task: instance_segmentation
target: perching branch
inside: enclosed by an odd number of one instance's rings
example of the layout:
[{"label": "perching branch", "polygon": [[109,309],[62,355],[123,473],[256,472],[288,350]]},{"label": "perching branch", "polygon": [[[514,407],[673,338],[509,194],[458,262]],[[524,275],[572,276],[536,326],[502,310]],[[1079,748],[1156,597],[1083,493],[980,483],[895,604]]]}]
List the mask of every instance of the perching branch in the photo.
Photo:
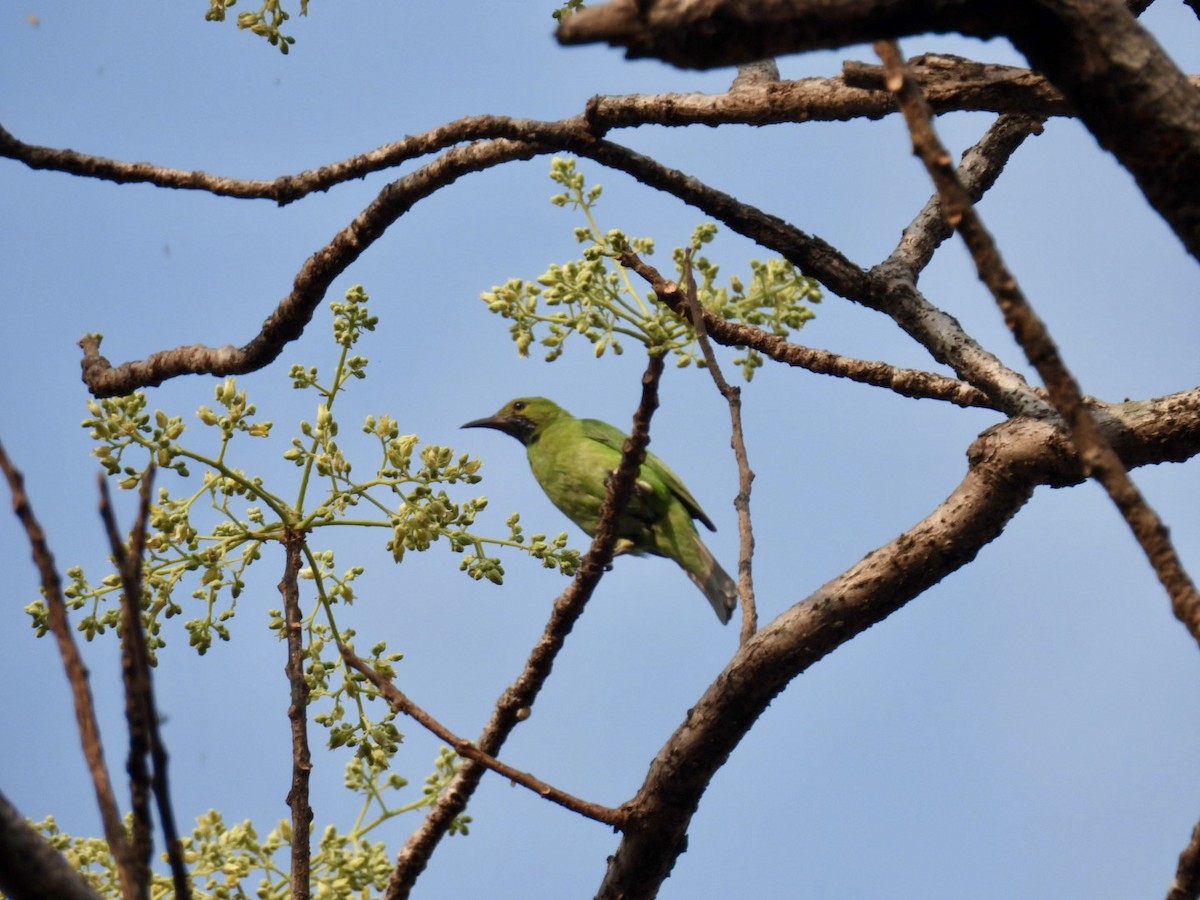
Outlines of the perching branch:
[{"label": "perching branch", "polygon": [[347,664],[361,673],[376,687],[392,709],[413,719],[451,747],[458,756],[480,764],[515,783],[523,786],[542,797],[584,817],[615,827],[619,827],[620,819],[617,810],[583,800],[556,788],[528,773],[515,769],[481,750],[473,743],[457,735],[415,703],[392,682],[355,654],[349,646],[339,643],[339,649]]},{"label": "perching branch", "polygon": [[86,670],[67,620],[67,611],[57,570],[43,530],[34,514],[23,484],[23,479],[0,444],[0,467],[6,476],[12,496],[13,509],[27,534],[47,606],[47,621],[55,636],[72,691],[78,729],[93,783],[106,838],[115,863],[123,896],[128,900],[139,896],[137,879],[109,775],[104,761],[102,745]]},{"label": "perching branch", "polygon": [[980,278],[991,291],[1009,327],[1045,385],[1051,401],[1067,425],[1087,473],[1101,483],[1126,520],[1168,594],[1175,614],[1200,644],[1200,595],[1183,565],[1164,525],[1133,483],[1123,463],[1105,439],[1083,399],[1079,385],[1068,370],[1042,320],[1037,316],[1001,257],[950,164],[949,155],[938,139],[916,83],[907,76],[898,46],[891,42],[876,42],[876,48],[887,70],[889,87],[895,92],[913,137],[914,152],[923,160],[938,190],[947,222],[957,228],[973,257]]},{"label": "perching branch", "polygon": [[714,316],[700,305],[696,298],[696,286],[692,275],[690,250],[685,264],[688,280],[687,290],[681,292],[675,282],[664,279],[658,271],[644,262],[632,249],[626,247],[618,257],[620,264],[635,272],[648,282],[660,301],[678,315],[691,322],[707,366],[718,389],[729,406],[732,432],[731,439],[739,474],[739,490],[734,503],[739,523],[739,577],[738,591],[742,607],[742,624],[739,639],[743,644],[757,629],[757,611],[753,586],[752,569],[754,542],[749,503],[754,474],[749,465],[741,419],[740,389],[730,386],[723,376],[708,338],[707,323],[724,321]]},{"label": "perching branch", "polygon": [[[612,558],[616,542],[618,517],[627,503],[649,439],[649,422],[658,404],[657,387],[663,368],[662,356],[650,356],[642,381],[642,397],[633,418],[630,436],[624,445],[621,462],[610,481],[595,535],[571,584],[555,601],[550,618],[517,679],[502,693],[485,728],[474,746],[493,758],[517,724],[528,716],[531,707],[549,675],[557,655]],[[485,771],[483,764],[467,759],[433,806],[423,823],[411,834],[400,851],[384,900],[406,898],[442,837],[464,809]]]}]

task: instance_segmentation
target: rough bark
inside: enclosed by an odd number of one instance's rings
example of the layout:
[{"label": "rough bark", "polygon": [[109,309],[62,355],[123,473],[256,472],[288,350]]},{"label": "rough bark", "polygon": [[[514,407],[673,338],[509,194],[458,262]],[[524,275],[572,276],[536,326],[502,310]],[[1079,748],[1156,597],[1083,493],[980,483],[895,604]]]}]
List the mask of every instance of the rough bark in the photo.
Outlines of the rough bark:
[{"label": "rough bark", "polygon": [[558,39],[567,44],[603,41],[625,47],[630,57],[656,57],[679,66],[704,69],[753,61],[761,58],[931,32],[955,32],[978,37],[1007,36],[1037,70],[1045,75],[1101,144],[1130,171],[1154,208],[1162,215],[1192,255],[1200,259],[1200,94],[1120,0],[1024,0],[1008,3],[968,3],[955,0],[769,0],[656,0],[640,3],[616,0],[565,19],[559,26]]},{"label": "rough bark", "polygon": [[[656,756],[637,795],[624,809],[628,823],[598,893],[598,898],[653,898],[686,846],[686,830],[708,783],[774,697],[810,666],[865,629],[877,623],[971,560],[1001,531],[1039,485],[1062,487],[1083,481],[1084,473],[1065,434],[1049,422],[1012,418],[984,432],[968,450],[968,473],[953,493],[926,518],[784,612],[740,648]],[[1101,430],[1129,467],[1165,460],[1181,460],[1200,453],[1200,388],[1166,398],[1101,408],[1098,412]]]}]

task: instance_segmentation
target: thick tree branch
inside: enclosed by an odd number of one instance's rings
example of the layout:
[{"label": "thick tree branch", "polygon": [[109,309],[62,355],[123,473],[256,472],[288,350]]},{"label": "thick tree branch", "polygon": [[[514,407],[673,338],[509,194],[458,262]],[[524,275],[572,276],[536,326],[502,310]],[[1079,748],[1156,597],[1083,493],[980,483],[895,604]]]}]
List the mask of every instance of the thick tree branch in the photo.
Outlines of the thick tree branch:
[{"label": "thick tree branch", "polygon": [[584,9],[561,20],[556,34],[560,44],[573,45],[601,42],[624,48],[629,59],[654,57],[683,68],[709,69],[809,50],[834,48],[885,37],[901,37],[911,33],[955,31],[979,37],[996,37],[996,25],[987,9],[994,4],[971,3],[966,0],[770,0],[613,0]]},{"label": "thick tree branch", "polygon": [[1167,895],[1167,900],[1196,900],[1200,895],[1200,822],[1193,829],[1189,843],[1180,854],[1176,873]]},{"label": "thick tree branch", "polygon": [[1200,644],[1200,595],[1182,563],[1163,523],[1135,486],[1118,455],[1106,441],[1084,399],[1079,386],[1062,359],[1051,336],[1007,268],[950,163],[949,154],[939,141],[916,82],[908,77],[897,45],[883,40],[876,45],[913,137],[914,152],[921,157],[939,192],[946,221],[956,227],[970,251],[979,276],[992,293],[1011,331],[1042,379],[1051,400],[1068,427],[1088,473],[1100,482],[1125,518],[1169,596],[1175,614]]},{"label": "thick tree branch", "polygon": [[0,792],[0,890],[11,900],[43,900],[49,896],[58,900],[101,900],[100,896],[67,861],[63,854],[56,850],[29,824],[24,816]]},{"label": "thick tree branch", "polygon": [[[549,620],[518,678],[502,693],[475,747],[494,758],[515,726],[529,715],[529,710],[549,675],[554,662],[606,568],[610,565],[617,538],[616,520],[627,503],[649,439],[649,423],[658,403],[657,386],[663,370],[662,356],[651,356],[642,379],[642,394],[617,471],[610,480],[595,536],[570,586],[556,599]],[[481,763],[466,759],[427,817],[402,846],[384,900],[400,900],[407,897],[441,838],[464,809],[486,769]]]},{"label": "thick tree branch", "polygon": [[657,755],[638,794],[626,805],[627,826],[596,897],[601,898],[652,898],[686,846],[686,830],[708,783],[772,699],[796,676],[818,660],[974,558],[979,549],[995,537],[1032,493],[1032,486],[979,467],[972,467],[963,483],[930,516],[771,622],[739,649]]},{"label": "thick tree branch", "polygon": [[[826,122],[884,118],[896,112],[894,106],[884,102],[883,67],[847,60],[839,77],[774,81],[720,94],[657,94],[592,97],[584,114],[596,137],[611,129],[651,125],[672,126],[740,124],[762,125],[816,121]],[[1044,117],[1074,115],[1064,98],[1045,78],[1025,68],[978,62],[950,54],[927,53],[913,58],[909,63],[934,112],[983,111]],[[1191,82],[1200,85],[1200,78],[1192,77]]]},{"label": "thick tree branch", "polygon": [[965,0],[721,0],[615,0],[564,19],[558,28],[559,41],[569,44],[604,41],[626,47],[629,57],[653,56],[684,67],[709,68],[787,54],[917,34],[952,31],[976,37],[1008,36],[1036,70],[1044,74],[1094,135],[1132,173],[1151,205],[1162,215],[1194,257],[1200,258],[1200,94],[1120,0],[1024,0],[1008,3],[972,3]]},{"label": "thick tree branch", "polygon": [[1120,0],[1026,0],[1016,3],[993,5],[1003,20],[1003,28],[1020,52],[1062,92],[1091,133],[1133,176],[1152,207],[1166,220],[1194,258],[1200,259],[1200,93]]},{"label": "thick tree branch", "polygon": [[[776,618],[739,649],[657,755],[638,794],[623,808],[628,817],[624,833],[598,894],[599,898],[652,898],[685,847],[687,826],[709,781],[770,702],[789,682],[823,657],[966,564],[1001,531],[1038,485],[1065,486],[1081,482],[1085,476],[1065,433],[1048,421],[1012,418],[985,431],[968,450],[968,473],[953,493],[926,518]],[[1200,453],[1200,388],[1155,400],[1104,407],[1098,417],[1103,432],[1129,466],[1167,460],[1180,461]]]},{"label": "thick tree branch", "polygon": [[347,664],[365,676],[380,692],[392,709],[413,719],[451,747],[458,756],[480,764],[515,783],[525,787],[539,796],[587,818],[615,827],[619,826],[620,820],[617,810],[578,798],[547,783],[529,773],[518,770],[481,750],[473,743],[457,735],[414,702],[393,683],[355,654],[349,646],[339,643],[339,649]]}]

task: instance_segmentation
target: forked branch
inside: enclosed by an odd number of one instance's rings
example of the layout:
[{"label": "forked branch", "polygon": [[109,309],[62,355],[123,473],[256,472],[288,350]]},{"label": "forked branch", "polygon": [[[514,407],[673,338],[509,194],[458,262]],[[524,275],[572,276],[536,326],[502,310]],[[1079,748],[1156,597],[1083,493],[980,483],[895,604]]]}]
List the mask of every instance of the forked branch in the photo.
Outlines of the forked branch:
[{"label": "forked branch", "polygon": [[1124,517],[1169,595],[1174,613],[1200,644],[1200,597],[1162,522],[1132,481],[1124,464],[1104,437],[1046,327],[1025,296],[1013,274],[1008,269],[950,163],[950,156],[939,140],[917,84],[907,73],[898,46],[885,40],[875,45],[887,71],[889,87],[894,91],[912,133],[914,152],[922,159],[939,192],[946,221],[957,228],[971,254],[980,278],[989,289],[1015,338],[1042,379],[1052,403],[1066,424],[1087,473],[1100,482]]}]

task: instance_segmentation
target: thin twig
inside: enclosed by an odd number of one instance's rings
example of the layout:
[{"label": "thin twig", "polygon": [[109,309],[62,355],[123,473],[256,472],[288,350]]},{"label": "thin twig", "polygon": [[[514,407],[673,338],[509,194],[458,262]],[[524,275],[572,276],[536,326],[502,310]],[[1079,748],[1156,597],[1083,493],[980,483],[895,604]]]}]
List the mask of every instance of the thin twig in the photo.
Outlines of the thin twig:
[{"label": "thin twig", "polygon": [[287,657],[285,670],[290,686],[290,701],[288,712],[292,744],[292,770],[290,787],[286,801],[291,810],[291,895],[294,900],[307,900],[310,894],[311,839],[309,830],[314,817],[309,798],[309,783],[312,766],[307,731],[309,692],[304,670],[303,628],[298,583],[304,539],[303,533],[289,531],[284,535],[285,571],[278,587],[283,598]]},{"label": "thin twig", "polygon": [[[1011,157],[1029,136],[1042,134],[1044,120],[1033,116],[1006,114],[998,117],[976,144],[965,152],[957,168],[957,176],[973,202],[977,203],[996,182]],[[915,218],[903,231],[897,247],[879,268],[902,265],[913,279],[926,268],[940,244],[952,235],[954,230],[943,217],[940,195],[935,191]]]},{"label": "thin twig", "polygon": [[[141,897],[148,897],[151,855],[153,850],[150,806],[151,776],[147,763],[150,743],[148,719],[153,715],[149,703],[148,668],[145,643],[140,618],[141,574],[140,529],[134,535],[137,553],[127,553],[116,524],[106,479],[102,473],[98,478],[100,501],[99,510],[122,586],[121,607],[121,650],[126,719],[129,735],[127,770],[129,776],[132,821],[131,840],[131,862]],[[143,501],[148,502],[147,486],[152,482],[152,469],[143,480]]]},{"label": "thin twig", "polygon": [[130,853],[112,786],[104,760],[102,744],[86,670],[70,629],[60,580],[44,532],[34,514],[23,484],[23,478],[0,445],[0,464],[9,484],[14,512],[26,531],[46,602],[49,629],[54,633],[72,691],[77,723],[85,757],[91,774],[106,838],[116,866],[123,897],[131,900],[138,895],[137,884],[130,858]]},{"label": "thin twig", "polygon": [[[100,476],[101,512],[113,558],[122,582],[122,660],[126,697],[126,711],[130,732],[129,772],[132,780],[135,855],[145,854],[142,876],[148,886],[150,842],[150,825],[147,790],[152,789],[163,830],[167,857],[177,898],[191,897],[191,889],[170,797],[168,774],[169,759],[161,734],[150,663],[140,612],[145,544],[155,469],[146,471],[140,487],[138,514],[127,551],[118,533],[106,479]],[[145,767],[147,753],[151,764],[149,773]]]},{"label": "thin twig", "polygon": [[879,41],[874,45],[888,72],[888,86],[896,95],[912,136],[914,150],[922,159],[941,196],[946,221],[957,228],[972,255],[980,278],[992,293],[1011,331],[1044,383],[1052,403],[1066,423],[1086,472],[1101,483],[1127,522],[1169,595],[1174,613],[1200,644],[1200,595],[1182,563],[1161,520],[1131,480],[1125,466],[1105,438],[1084,401],[1080,387],[1067,368],[1045,326],[1030,305],[982,223],[950,163],[950,156],[939,140],[917,85],[907,72],[897,44],[891,41]]},{"label": "thin twig", "polygon": [[[701,308],[705,333],[722,345],[750,347],[779,362],[815,373],[844,378],[863,384],[884,388],[909,398],[943,400],[959,406],[996,409],[996,405],[984,392],[963,381],[927,371],[897,367],[883,362],[857,359],[791,342],[761,329],[725,319]],[[619,262],[637,273],[649,283],[659,300],[681,317],[688,316],[684,295],[675,282],[667,279],[629,249],[618,257]]]},{"label": "thin twig", "polygon": [[750,510],[751,487],[755,476],[749,465],[741,413],[741,390],[730,385],[724,377],[708,338],[703,307],[699,304],[689,248],[685,255],[684,270],[686,278],[685,302],[691,323],[709,371],[719,391],[728,404],[731,423],[731,445],[734,451],[739,477],[739,489],[734,502],[738,517],[739,545],[739,593],[742,604],[742,619],[739,642],[744,643],[757,631],[758,621],[753,581],[752,565],[755,545]]},{"label": "thin twig", "polygon": [[[594,538],[571,584],[555,601],[550,618],[517,679],[502,693],[475,746],[494,758],[515,726],[528,716],[531,707],[549,675],[557,655],[612,558],[617,535],[616,526],[619,515],[627,503],[649,439],[649,423],[658,403],[657,388],[664,364],[661,356],[651,356],[642,379],[642,395],[618,468],[611,479]],[[463,810],[485,771],[484,765],[468,759],[440,796],[422,824],[409,837],[400,852],[385,895],[385,900],[405,899],[443,836]]]},{"label": "thin twig", "polygon": [[617,810],[584,800],[554,787],[530,774],[512,767],[479,749],[476,745],[454,733],[413,701],[390,681],[354,653],[349,646],[339,643],[339,650],[347,663],[362,674],[377,687],[384,698],[395,711],[407,715],[450,746],[458,756],[481,764],[546,799],[583,816],[614,827],[619,827],[621,819]]}]

